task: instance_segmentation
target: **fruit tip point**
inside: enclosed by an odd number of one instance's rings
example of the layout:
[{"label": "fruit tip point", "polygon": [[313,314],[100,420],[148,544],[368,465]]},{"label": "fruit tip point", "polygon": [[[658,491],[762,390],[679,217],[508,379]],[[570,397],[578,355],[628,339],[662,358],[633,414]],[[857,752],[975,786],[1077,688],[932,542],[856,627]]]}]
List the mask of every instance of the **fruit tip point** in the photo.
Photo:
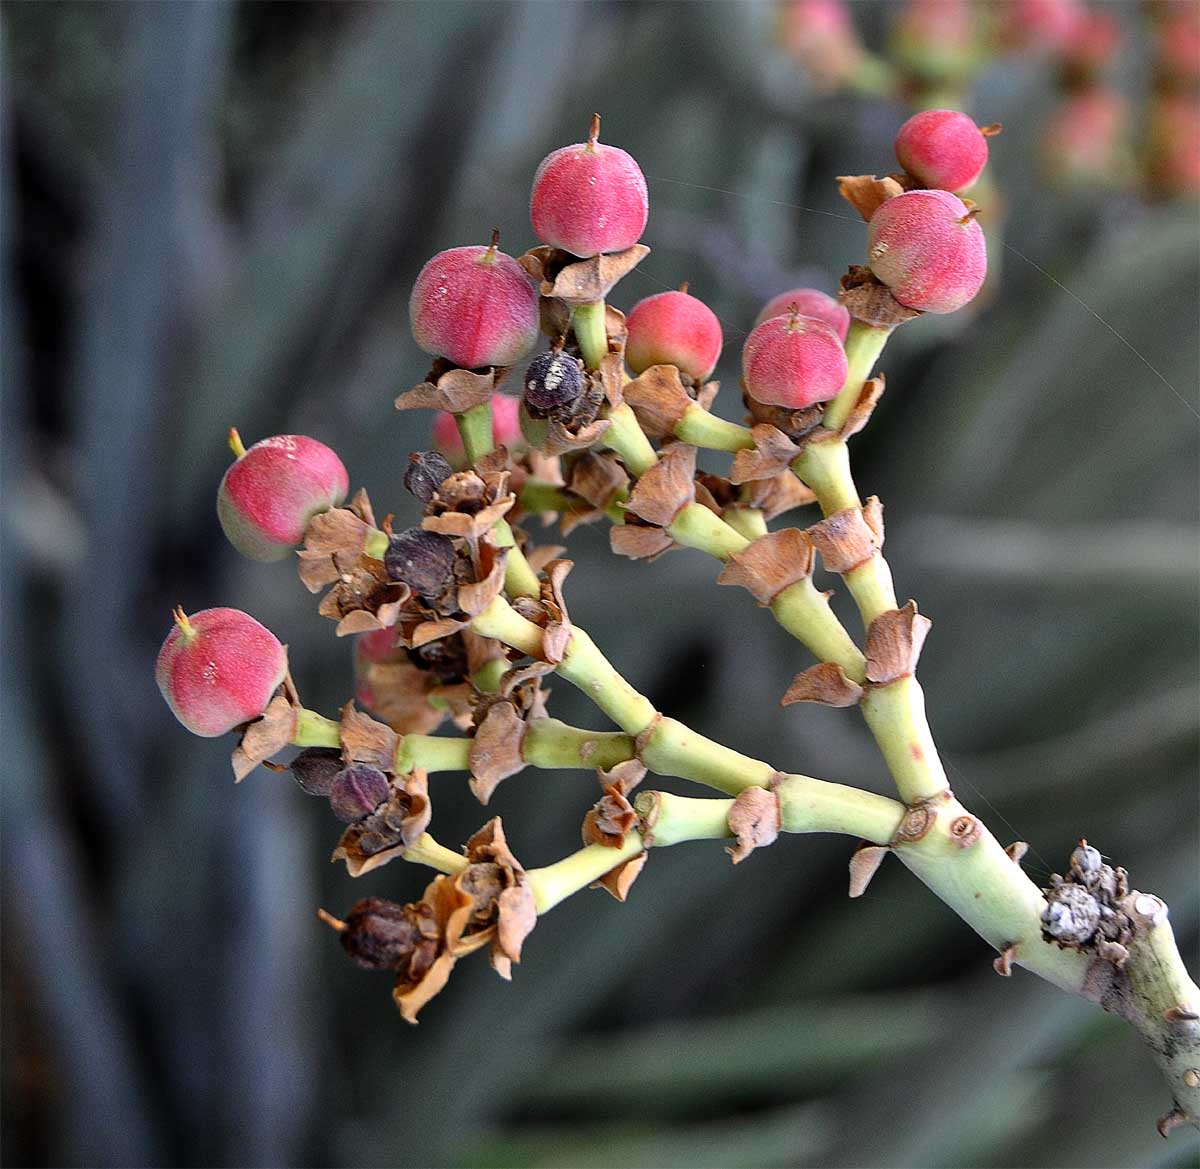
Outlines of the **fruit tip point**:
[{"label": "fruit tip point", "polygon": [[322,922],[336,932],[340,933],[345,932],[348,927],[345,922],[335,917],[323,908],[316,909],[316,917]]},{"label": "fruit tip point", "polygon": [[172,616],[175,623],[184,638],[189,641],[194,640],[198,634],[181,605],[177,604],[172,611]]},{"label": "fruit tip point", "polygon": [[979,128],[982,135],[986,138],[998,136],[1003,131],[1002,123],[996,122]]},{"label": "fruit tip point", "polygon": [[593,112],[590,124],[587,144],[589,148],[595,147],[598,141],[601,119],[600,114]]},{"label": "fruit tip point", "polygon": [[690,281],[683,281],[679,286],[678,291],[684,294],[688,294],[688,292],[690,285]]},{"label": "fruit tip point", "polygon": [[238,431],[237,427],[229,427],[227,435],[227,441],[230,449],[237,459],[239,459],[246,454],[246,449]]}]

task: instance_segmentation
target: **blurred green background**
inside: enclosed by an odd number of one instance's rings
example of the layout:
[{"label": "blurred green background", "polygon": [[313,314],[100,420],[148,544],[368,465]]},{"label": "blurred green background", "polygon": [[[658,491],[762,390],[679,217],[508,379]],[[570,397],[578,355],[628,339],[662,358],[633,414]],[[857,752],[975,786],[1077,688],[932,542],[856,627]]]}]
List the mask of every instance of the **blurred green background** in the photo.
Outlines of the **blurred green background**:
[{"label": "blurred green background", "polygon": [[[987,948],[896,864],[887,864],[861,901],[846,900],[846,839],[790,837],[733,871],[716,843],[655,853],[625,906],[596,891],[575,897],[540,923],[510,986],[468,960],[414,1030],[397,1018],[386,979],[352,968],[312,914],[372,894],[412,900],[425,874],[398,864],[355,882],[326,861],[337,827],[285,777],[260,771],[235,789],[225,742],[190,739],[171,718],[153,686],[152,662],[173,605],[246,607],[286,641],[306,704],[330,713],[351,691],[349,655],[287,567],[247,564],[222,541],[212,504],[231,423],[247,438],[301,431],[332,444],[382,512],[416,513],[398,483],[408,450],[426,444],[429,419],[390,406],[428,367],[407,333],[407,293],[422,262],[440,248],[484,241],[495,224],[514,255],[533,243],[525,211],[533,168],[549,149],[581,139],[593,108],[650,179],[649,258],[613,296],[619,307],[686,279],[727,324],[719,412],[736,418],[739,343],[766,297],[802,281],[828,288],[864,251],[865,227],[836,196],[833,175],[891,170],[891,138],[910,107],[894,99],[819,92],[780,48],[772,5],[749,3],[5,4],[3,15],[4,446],[3,1153],[7,1165],[1104,1166],[1193,1164],[1196,1133],[1160,1140],[1152,1123],[1170,1104],[1150,1060],[1121,1024],[1025,975],[996,979]],[[1135,187],[1053,189],[1039,169],[1039,135],[1057,100],[1053,69],[1036,52],[999,56],[979,73],[972,111],[1006,128],[991,150],[1008,223],[983,217],[1000,279],[979,312],[907,324],[887,350],[888,395],[855,447],[859,485],[885,499],[896,584],[935,619],[921,673],[957,793],[1004,839],[1027,839],[1034,877],[1059,869],[1082,834],[1165,899],[1189,959],[1197,946],[1197,204],[1147,199]],[[601,526],[573,536],[572,614],[661,708],[780,766],[888,791],[886,772],[853,712],[776,705],[804,653],[694,552],[646,565],[613,560]],[[504,784],[491,804],[527,866],[574,849],[593,776],[528,771]],[[1146,11],[1134,3],[1106,5],[1126,36],[1111,79],[1141,109],[1150,66]],[[438,837],[454,844],[485,819],[459,777],[435,779]],[[861,3],[852,12],[868,44],[882,46],[898,6]],[[602,726],[595,711],[560,684],[553,712],[580,725]]]}]

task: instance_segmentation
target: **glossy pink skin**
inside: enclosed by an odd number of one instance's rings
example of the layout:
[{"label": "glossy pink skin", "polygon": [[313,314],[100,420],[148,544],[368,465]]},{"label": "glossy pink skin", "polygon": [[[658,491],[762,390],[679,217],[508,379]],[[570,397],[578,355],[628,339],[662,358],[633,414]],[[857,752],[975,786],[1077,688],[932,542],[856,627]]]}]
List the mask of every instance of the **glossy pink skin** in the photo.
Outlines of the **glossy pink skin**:
[{"label": "glossy pink skin", "polygon": [[539,327],[538,295],[526,272],[510,255],[481,246],[466,246],[439,252],[423,266],[410,295],[410,321],[415,342],[425,351],[465,368],[506,367],[517,363],[531,351],[537,340]]},{"label": "glossy pink skin", "polygon": [[911,308],[939,314],[954,312],[974,298],[985,280],[987,266],[984,234],[974,218],[967,219],[967,207],[953,194],[940,190],[910,191],[881,203],[868,224],[868,262],[875,275],[888,286],[896,300]]},{"label": "glossy pink skin", "polygon": [[334,450],[307,436],[287,435],[267,438],[252,446],[228,468],[218,490],[217,511],[222,526],[233,547],[251,559],[268,562],[281,559],[301,543],[311,516],[340,504],[349,490],[348,473]]},{"label": "glossy pink skin", "polygon": [[965,190],[975,183],[988,160],[987,140],[971,118],[957,110],[924,110],[905,121],[895,140],[896,157],[904,170],[927,187],[953,192]]},{"label": "glossy pink skin", "polygon": [[[493,442],[513,451],[523,446],[525,441],[521,431],[519,419],[520,399],[511,396],[497,393],[491,398]],[[454,466],[460,468],[465,465],[465,448],[453,414],[442,410],[435,416],[432,432],[433,445]]]},{"label": "glossy pink skin", "polygon": [[673,365],[697,381],[705,380],[716,366],[724,342],[720,322],[710,308],[698,299],[682,291],[668,291],[644,299],[636,304],[626,318],[627,331],[626,360],[631,370],[637,375],[656,363]]},{"label": "glossy pink skin", "polygon": [[847,359],[840,339],[828,324],[815,318],[787,314],[771,318],[756,327],[748,337],[743,350],[743,373],[746,389],[750,396],[761,403],[799,410],[837,396],[846,379],[848,370]]},{"label": "glossy pink skin", "polygon": [[195,636],[189,637],[177,626],[169,633],[160,650],[156,665],[156,682],[172,712],[189,731],[201,737],[217,737],[262,714],[283,679],[287,666],[285,649],[270,631],[241,610],[217,608],[199,612],[187,618]]},{"label": "glossy pink skin", "polygon": [[600,143],[581,143],[558,149],[547,156],[538,167],[531,192],[530,215],[534,233],[543,242],[581,257],[625,250],[638,242],[648,219],[648,195],[645,179],[636,161],[626,151]]},{"label": "glossy pink skin", "polygon": [[844,344],[850,324],[850,315],[847,309],[831,296],[819,290],[808,288],[797,288],[780,294],[771,299],[759,314],[754,323],[755,327],[773,317],[790,313],[793,303],[801,316],[822,320],[831,327]]}]

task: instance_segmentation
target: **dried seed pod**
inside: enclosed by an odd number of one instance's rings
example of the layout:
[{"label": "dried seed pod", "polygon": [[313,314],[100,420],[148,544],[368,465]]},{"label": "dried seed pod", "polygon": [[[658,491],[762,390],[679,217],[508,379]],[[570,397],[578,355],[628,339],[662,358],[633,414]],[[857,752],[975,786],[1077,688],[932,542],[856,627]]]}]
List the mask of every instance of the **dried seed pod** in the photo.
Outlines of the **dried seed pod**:
[{"label": "dried seed pod", "polygon": [[550,350],[534,357],[525,372],[523,403],[531,417],[544,418],[570,410],[585,391],[585,378],[582,363],[576,358],[560,350]]},{"label": "dried seed pod", "polygon": [[465,680],[470,670],[466,643],[460,635],[452,635],[407,650],[408,659],[419,668],[430,673],[443,685],[453,685]]},{"label": "dried seed pod", "polygon": [[424,504],[428,504],[442,483],[453,473],[453,469],[447,459],[437,451],[411,452],[408,459],[410,464],[405,470],[403,482],[406,489]]},{"label": "dried seed pod", "polygon": [[362,968],[377,970],[395,970],[406,964],[422,937],[417,918],[410,907],[379,898],[367,898],[356,903],[351,909],[340,932],[340,941],[346,953]]},{"label": "dried seed pod", "polygon": [[386,775],[380,770],[365,764],[352,764],[343,768],[337,776],[329,793],[329,801],[334,814],[345,823],[353,823],[371,813],[388,798],[389,786]]},{"label": "dried seed pod", "polygon": [[344,765],[340,749],[317,747],[306,749],[298,754],[291,764],[292,773],[300,787],[309,795],[324,797],[328,797]]},{"label": "dried seed pod", "polygon": [[385,567],[390,578],[405,583],[422,597],[435,597],[440,594],[452,577],[456,555],[455,546],[450,538],[442,534],[414,527],[392,535],[384,559]]},{"label": "dried seed pod", "polygon": [[156,663],[156,680],[165,701],[184,727],[202,737],[216,737],[262,715],[287,671],[286,651],[273,633],[240,609],[220,608],[204,610],[187,617],[181,608],[175,610],[176,624],[162,644]]}]

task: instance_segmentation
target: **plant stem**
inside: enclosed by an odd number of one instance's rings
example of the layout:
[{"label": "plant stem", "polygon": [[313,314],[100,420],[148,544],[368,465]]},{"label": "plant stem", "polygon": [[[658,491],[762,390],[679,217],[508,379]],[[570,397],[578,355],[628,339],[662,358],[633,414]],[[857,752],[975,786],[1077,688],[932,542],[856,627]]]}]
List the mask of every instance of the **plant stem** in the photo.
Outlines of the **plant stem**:
[{"label": "plant stem", "polygon": [[372,529],[368,534],[364,543],[363,553],[375,559],[383,559],[387,551],[389,543],[389,538],[386,533],[378,529]]},{"label": "plant stem", "polygon": [[307,708],[300,708],[297,713],[295,729],[291,741],[293,745],[300,747],[324,747],[341,748],[340,725],[337,721],[325,717]]},{"label": "plant stem", "polygon": [[517,542],[514,534],[506,519],[502,518],[492,526],[497,546],[508,549],[505,566],[505,590],[509,595],[539,598],[541,594],[540,581]]},{"label": "plant stem", "polygon": [[844,384],[838,395],[827,405],[822,423],[826,428],[836,431],[841,429],[857,401],[863,385],[868,378],[891,333],[891,329],[878,328],[855,319],[851,321],[845,344],[848,365],[848,373]]},{"label": "plant stem", "polygon": [[568,897],[593,883],[619,865],[642,852],[644,848],[640,833],[633,831],[627,833],[622,844],[616,848],[601,844],[591,844],[553,864],[527,872],[527,878],[534,894],[536,910],[539,915],[548,911]]},{"label": "plant stem", "polygon": [[806,577],[778,593],[770,605],[772,614],[780,625],[809,649],[819,661],[837,663],[851,680],[862,683],[866,678],[864,656],[830,608],[828,597],[813,584],[811,577]]},{"label": "plant stem", "polygon": [[586,368],[593,371],[598,369],[603,359],[608,354],[608,342],[605,324],[605,303],[602,299],[595,302],[576,306],[572,315],[572,325]]},{"label": "plant stem", "polygon": [[396,751],[396,772],[404,775],[417,766],[429,773],[447,771],[467,771],[470,767],[470,739],[461,737],[406,734],[401,739]]},{"label": "plant stem", "polygon": [[610,422],[610,426],[600,439],[601,444],[616,452],[625,464],[630,473],[636,478],[644,474],[658,462],[658,455],[639,424],[633,410],[628,404],[623,403],[618,406],[608,408],[604,415]]},{"label": "plant stem", "polygon": [[490,401],[480,404],[454,417],[464,444],[468,462],[474,464],[481,458],[492,451],[494,444],[491,406]]},{"label": "plant stem", "polygon": [[678,544],[706,552],[725,563],[749,544],[750,540],[702,504],[694,503],[682,507],[666,530]]},{"label": "plant stem", "polygon": [[735,795],[749,787],[767,787],[777,772],[769,764],[741,754],[709,739],[674,719],[661,717],[640,747],[640,759],[657,774],[688,779]]},{"label": "plant stem", "polygon": [[923,693],[915,677],[910,675],[884,686],[867,688],[860,705],[862,714],[880,749],[902,797],[908,804],[937,795],[949,787],[926,717]]},{"label": "plant stem", "polygon": [[473,619],[471,627],[482,636],[496,639],[531,657],[537,657],[542,653],[543,633],[540,627],[517,613],[502,596],[498,596]]},{"label": "plant stem", "polygon": [[791,464],[793,472],[816,494],[823,513],[826,517],[840,510],[860,508],[861,504],[850,470],[849,451],[846,443],[837,437],[826,441],[810,442]]},{"label": "plant stem", "polygon": [[527,725],[521,747],[522,757],[532,765],[544,768],[574,768],[608,770],[620,763],[635,758],[634,738],[622,732],[603,732],[574,727],[552,718],[531,720]]},{"label": "plant stem", "polygon": [[404,860],[429,866],[443,873],[453,875],[461,872],[467,868],[469,863],[465,856],[439,844],[429,833],[424,833],[411,845],[400,854]]},{"label": "plant stem", "polygon": [[885,844],[893,838],[905,814],[905,808],[895,800],[875,793],[798,774],[791,774],[777,782],[775,789],[780,799],[781,829],[789,833],[831,832],[851,835],[878,844]]},{"label": "plant stem", "polygon": [[672,431],[677,438],[694,446],[728,452],[754,448],[754,441],[748,428],[713,415],[696,403],[688,406]]},{"label": "plant stem", "polygon": [[572,631],[564,658],[557,668],[557,673],[579,688],[624,731],[636,737],[654,721],[656,714],[653,704],[630,685],[604,656],[585,632],[576,625]]},{"label": "plant stem", "polygon": [[757,508],[740,506],[731,506],[725,510],[723,518],[726,523],[750,542],[767,534],[768,528],[763,512]]}]

